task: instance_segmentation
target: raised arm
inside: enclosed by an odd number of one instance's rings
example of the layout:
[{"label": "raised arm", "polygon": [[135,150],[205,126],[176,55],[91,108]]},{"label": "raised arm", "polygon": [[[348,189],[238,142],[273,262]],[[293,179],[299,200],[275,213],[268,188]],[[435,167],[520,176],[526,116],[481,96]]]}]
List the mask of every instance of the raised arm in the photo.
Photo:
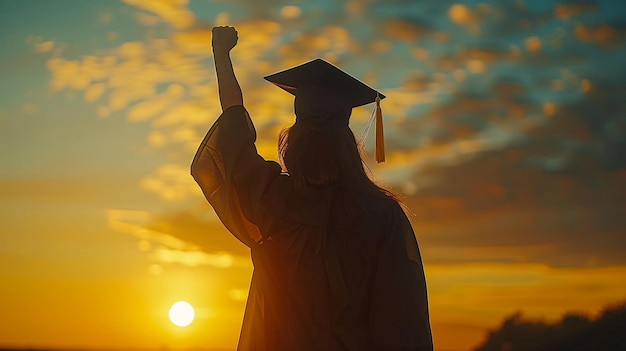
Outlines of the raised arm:
[{"label": "raised arm", "polygon": [[230,51],[237,43],[238,38],[237,33],[234,27],[226,26],[221,26],[212,28],[212,40],[213,54],[218,84],[218,90],[220,102],[223,111],[232,106],[239,105],[243,105],[243,95],[241,89],[234,72],[230,55]]}]

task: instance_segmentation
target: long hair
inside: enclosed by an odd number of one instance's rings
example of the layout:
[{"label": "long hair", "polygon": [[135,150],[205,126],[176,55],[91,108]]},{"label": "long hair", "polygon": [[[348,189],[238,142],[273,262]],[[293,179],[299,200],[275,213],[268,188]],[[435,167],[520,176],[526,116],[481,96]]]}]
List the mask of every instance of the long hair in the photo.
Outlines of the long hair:
[{"label": "long hair", "polygon": [[398,200],[392,192],[377,185],[371,180],[367,173],[354,135],[348,126],[341,128],[327,128],[323,129],[311,128],[296,123],[280,132],[278,150],[284,166],[297,187],[312,186],[316,187],[337,186],[348,191],[354,200],[361,195],[369,195]]}]

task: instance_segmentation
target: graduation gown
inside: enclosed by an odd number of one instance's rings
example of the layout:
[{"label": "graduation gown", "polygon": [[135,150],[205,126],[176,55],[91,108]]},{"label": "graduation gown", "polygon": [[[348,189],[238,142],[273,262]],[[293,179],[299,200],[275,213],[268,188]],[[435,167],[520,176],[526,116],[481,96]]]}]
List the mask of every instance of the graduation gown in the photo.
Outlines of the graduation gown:
[{"label": "graduation gown", "polygon": [[227,229],[244,244],[250,248],[254,269],[237,351],[340,351],[431,351],[433,347],[429,318],[426,284],[418,245],[410,222],[399,204],[395,200],[381,197],[358,198],[359,210],[355,210],[354,199],[350,202],[342,189],[334,187],[316,188],[296,188],[288,175],[281,173],[281,166],[259,156],[255,147],[256,131],[244,106],[232,106],[222,113],[202,141],[192,164],[192,174]]}]

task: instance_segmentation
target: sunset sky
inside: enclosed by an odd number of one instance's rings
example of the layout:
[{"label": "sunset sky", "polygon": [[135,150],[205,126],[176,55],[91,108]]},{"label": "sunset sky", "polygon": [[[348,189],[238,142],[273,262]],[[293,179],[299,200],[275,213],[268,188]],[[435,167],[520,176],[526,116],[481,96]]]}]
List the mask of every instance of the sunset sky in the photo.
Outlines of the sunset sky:
[{"label": "sunset sky", "polygon": [[[212,25],[235,25],[241,38],[232,55],[245,100],[259,133],[258,152],[275,160],[278,132],[293,121],[291,96],[262,79],[265,75],[320,57],[328,60],[384,93],[387,163],[375,165],[372,141],[366,145],[366,159],[377,181],[398,193],[408,207],[422,252],[428,282],[433,330],[437,351],[470,350],[506,317],[519,310],[527,316],[555,320],[568,310],[594,314],[607,304],[626,300],[626,36],[626,1],[564,1],[332,0],[308,1],[106,0],[0,1],[0,315],[0,346],[107,348],[235,348],[252,270],[248,250],[224,229],[188,172],[197,145],[220,112],[210,46]],[[183,299],[196,308],[196,319],[189,327],[177,327],[168,320],[168,307]],[[350,126],[359,137],[373,106],[355,108]]]}]

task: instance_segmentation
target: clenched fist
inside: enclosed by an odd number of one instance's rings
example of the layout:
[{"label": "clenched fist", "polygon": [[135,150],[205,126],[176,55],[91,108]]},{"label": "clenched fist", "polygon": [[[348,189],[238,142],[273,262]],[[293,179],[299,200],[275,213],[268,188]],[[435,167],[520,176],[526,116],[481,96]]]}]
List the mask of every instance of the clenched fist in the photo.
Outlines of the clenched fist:
[{"label": "clenched fist", "polygon": [[238,36],[237,32],[234,27],[228,26],[220,26],[212,28],[212,42],[213,52],[225,52],[227,53],[237,44]]}]

